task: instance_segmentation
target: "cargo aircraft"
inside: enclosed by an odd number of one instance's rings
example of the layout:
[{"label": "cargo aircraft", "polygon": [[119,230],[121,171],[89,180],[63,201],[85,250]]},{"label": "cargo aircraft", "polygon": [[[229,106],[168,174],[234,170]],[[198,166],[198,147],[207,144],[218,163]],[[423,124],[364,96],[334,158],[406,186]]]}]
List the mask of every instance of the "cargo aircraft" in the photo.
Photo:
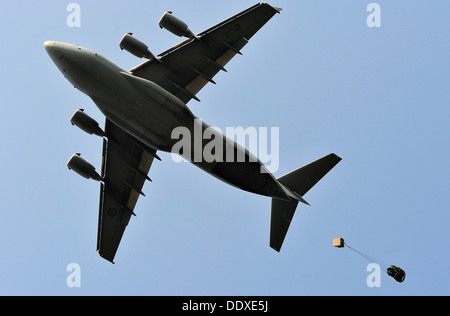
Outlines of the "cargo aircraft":
[{"label": "cargo aircraft", "polygon": [[[124,232],[134,212],[138,198],[143,195],[142,188],[146,180],[151,181],[148,174],[154,159],[161,160],[156,151],[170,152],[177,140],[172,138],[172,131],[177,127],[183,127],[193,132],[198,119],[186,105],[192,99],[199,101],[197,94],[208,83],[216,84],[213,79],[219,71],[226,71],[225,67],[232,58],[238,55],[256,32],[281,10],[266,3],[260,3],[196,35],[180,20],[170,12],[164,13],[158,25],[178,36],[188,38],[177,45],[156,56],[151,53],[146,45],[129,33],[125,34],[119,45],[131,54],[148,60],[128,72],[96,52],[79,46],[53,41],[44,42],[44,46],[48,54],[67,80],[77,89],[90,97],[106,118],[104,130],[82,110],[77,110],[71,119],[71,123],[91,135],[95,134],[103,138],[103,157],[100,175],[80,154],[73,154],[68,163],[68,168],[88,179],[93,179],[100,182],[100,193],[97,250],[101,257],[113,263]],[[246,149],[223,134],[216,135],[225,148],[233,150],[235,156],[245,156],[244,161],[230,161],[221,156],[213,160],[193,160],[191,151],[181,152],[181,156],[206,172],[227,183],[243,190],[272,198],[270,237],[270,246],[278,252],[281,248],[298,203],[307,203],[302,197],[341,160],[337,155],[331,154],[277,179],[267,170],[261,162]],[[203,131],[210,127],[206,122],[200,122]],[[203,148],[205,144],[193,144],[193,148]]]}]

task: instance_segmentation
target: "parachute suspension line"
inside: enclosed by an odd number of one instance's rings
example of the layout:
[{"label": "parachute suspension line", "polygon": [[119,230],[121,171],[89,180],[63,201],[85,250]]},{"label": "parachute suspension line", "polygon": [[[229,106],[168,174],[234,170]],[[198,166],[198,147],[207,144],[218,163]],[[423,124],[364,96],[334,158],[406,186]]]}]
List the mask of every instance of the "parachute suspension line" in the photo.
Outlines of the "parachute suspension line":
[{"label": "parachute suspension line", "polygon": [[345,246],[361,256],[367,260],[371,263],[378,263],[382,268],[386,269],[389,265],[387,265],[374,257],[368,255],[354,248],[349,246],[348,244],[344,242],[344,246]]},{"label": "parachute suspension line", "polygon": [[370,262],[373,262],[372,258],[357,250],[351,247],[346,243],[344,243],[345,246],[350,249],[356,253],[360,255]]},{"label": "parachute suspension line", "polygon": [[333,246],[339,248],[347,247],[367,260],[371,263],[375,263],[377,264],[384,269],[385,269],[387,274],[393,278],[398,282],[401,283],[405,280],[406,274],[404,270],[399,267],[393,265],[389,265],[382,261],[366,254],[354,248],[349,246],[348,244],[344,242],[343,238],[334,238],[333,241]]}]

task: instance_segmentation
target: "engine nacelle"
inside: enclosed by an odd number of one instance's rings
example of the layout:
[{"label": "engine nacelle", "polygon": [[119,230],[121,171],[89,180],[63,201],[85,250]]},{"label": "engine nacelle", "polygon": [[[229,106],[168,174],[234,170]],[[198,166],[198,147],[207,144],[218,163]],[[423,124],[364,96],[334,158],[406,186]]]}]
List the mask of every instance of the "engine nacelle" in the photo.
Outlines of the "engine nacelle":
[{"label": "engine nacelle", "polygon": [[120,47],[123,51],[124,49],[135,56],[139,58],[143,58],[144,57],[148,59],[154,59],[155,57],[149,50],[148,46],[134,37],[133,38],[132,33],[126,33],[119,44]]},{"label": "engine nacelle", "polygon": [[169,12],[165,12],[159,22],[160,29],[164,28],[174,34],[181,37],[184,36],[192,39],[196,37],[188,27],[187,24],[172,15],[172,12],[168,11]]},{"label": "engine nacelle", "polygon": [[81,176],[87,179],[92,179],[96,181],[101,181],[102,177],[97,173],[94,167],[80,156],[80,154],[74,154],[72,156],[67,164],[67,167],[71,170],[75,171],[77,173]]},{"label": "engine nacelle", "polygon": [[75,112],[70,121],[72,125],[74,125],[78,127],[82,130],[91,135],[93,134],[97,135],[101,137],[105,136],[105,134],[103,130],[99,127],[99,123],[86,114],[85,114],[83,109],[80,109]]}]

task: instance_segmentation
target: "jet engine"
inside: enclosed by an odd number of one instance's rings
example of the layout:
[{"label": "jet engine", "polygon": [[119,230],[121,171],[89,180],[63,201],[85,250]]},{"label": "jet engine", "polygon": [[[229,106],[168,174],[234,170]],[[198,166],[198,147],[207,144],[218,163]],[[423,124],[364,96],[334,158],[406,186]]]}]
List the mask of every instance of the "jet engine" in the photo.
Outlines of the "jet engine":
[{"label": "jet engine", "polygon": [[124,49],[135,56],[139,58],[143,58],[144,57],[148,59],[154,59],[155,57],[149,50],[148,46],[143,43],[136,38],[132,36],[132,33],[126,33],[119,44],[120,47],[123,51]]},{"label": "jet engine", "polygon": [[172,15],[172,12],[168,11],[169,12],[165,12],[159,22],[160,29],[164,28],[170,32],[180,37],[187,37],[192,39],[196,38],[196,37],[188,27],[187,24]]},{"label": "jet engine", "polygon": [[73,170],[74,171],[83,177],[87,179],[92,179],[96,181],[101,181],[102,177],[98,174],[93,166],[81,157],[81,154],[78,153],[73,155],[72,156],[67,164],[69,170]]},{"label": "jet engine", "polygon": [[72,125],[74,125],[78,127],[82,130],[91,135],[93,134],[97,135],[101,137],[105,136],[105,134],[101,128],[99,127],[99,123],[86,114],[85,114],[83,109],[80,109],[75,112],[70,121]]}]

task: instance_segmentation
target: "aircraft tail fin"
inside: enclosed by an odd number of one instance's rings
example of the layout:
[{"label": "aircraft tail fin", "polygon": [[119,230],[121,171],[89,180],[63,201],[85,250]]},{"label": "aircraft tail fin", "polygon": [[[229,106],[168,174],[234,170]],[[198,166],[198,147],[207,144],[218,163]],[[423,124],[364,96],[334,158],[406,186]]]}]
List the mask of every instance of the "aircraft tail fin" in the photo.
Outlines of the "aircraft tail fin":
[{"label": "aircraft tail fin", "polygon": [[296,209],[299,201],[309,205],[302,197],[332,169],[335,165],[341,161],[341,158],[334,154],[330,154],[320,159],[283,176],[276,180],[282,184],[283,188],[287,190],[287,194],[291,197],[291,201],[286,201],[272,198],[271,214],[270,243],[270,247],[279,252],[281,248]]}]

